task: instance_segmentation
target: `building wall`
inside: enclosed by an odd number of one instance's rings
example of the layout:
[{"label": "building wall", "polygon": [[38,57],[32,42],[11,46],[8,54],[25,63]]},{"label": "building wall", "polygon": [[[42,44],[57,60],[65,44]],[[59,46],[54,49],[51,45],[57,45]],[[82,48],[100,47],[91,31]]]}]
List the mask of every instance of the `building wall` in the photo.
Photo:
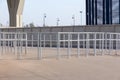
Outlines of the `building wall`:
[{"label": "building wall", "polygon": [[118,24],[119,25],[115,24],[117,25],[95,25],[81,26],[62,26],[58,27],[52,26],[54,27],[50,26],[52,27],[39,27],[25,28],[0,28],[0,31],[3,32],[120,32],[120,25]]},{"label": "building wall", "polygon": [[92,25],[107,24],[120,24],[120,0],[86,0],[86,24],[88,25]]}]

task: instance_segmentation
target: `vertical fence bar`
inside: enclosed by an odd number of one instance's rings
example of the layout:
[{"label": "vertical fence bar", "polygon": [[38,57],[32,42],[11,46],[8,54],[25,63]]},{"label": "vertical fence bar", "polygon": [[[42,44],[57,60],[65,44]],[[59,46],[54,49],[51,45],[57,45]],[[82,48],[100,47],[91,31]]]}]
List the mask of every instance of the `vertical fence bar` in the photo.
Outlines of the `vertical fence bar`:
[{"label": "vertical fence bar", "polygon": [[9,36],[8,47],[9,47],[9,51],[13,52],[11,50],[11,44],[12,38],[11,40],[12,32]]},{"label": "vertical fence bar", "polygon": [[114,39],[113,41],[113,34],[111,34],[111,40],[112,38],[111,43],[111,48],[113,51],[113,45],[114,47],[113,43]]},{"label": "vertical fence bar", "polygon": [[10,41],[10,37],[11,33],[8,33],[7,38],[7,42],[8,54],[10,51],[9,43]]},{"label": "vertical fence bar", "polygon": [[101,37],[101,33],[99,33],[99,49],[101,54],[102,49],[101,51],[101,45],[102,47],[101,42],[102,42]]},{"label": "vertical fence bar", "polygon": [[3,56],[3,48],[4,44],[3,39],[3,31],[1,34],[1,41],[2,45],[1,43],[2,47],[2,51],[1,52]]},{"label": "vertical fence bar", "polygon": [[107,53],[107,45],[108,47],[107,43],[107,39],[108,41],[107,36],[108,34],[106,32],[105,37],[105,48]]},{"label": "vertical fence bar", "polygon": [[8,45],[9,45],[10,52],[12,52],[12,41],[13,41],[12,37],[13,33],[12,32],[10,36],[9,34],[9,41]]},{"label": "vertical fence bar", "polygon": [[44,32],[44,48],[46,47],[46,38],[45,37],[46,37]]},{"label": "vertical fence bar", "polygon": [[33,41],[34,43],[33,36],[33,32],[32,35],[32,49],[33,47]]},{"label": "vertical fence bar", "polygon": [[5,46],[5,50],[4,48],[5,55],[6,53],[6,38],[7,32],[4,36],[5,44],[4,43]]},{"label": "vertical fence bar", "polygon": [[85,34],[83,34],[83,49],[85,49]]},{"label": "vertical fence bar", "polygon": [[19,51],[18,58],[19,60],[22,59],[22,52],[21,51],[22,47],[21,42],[22,44],[21,35],[23,34],[19,33],[18,32],[19,38]]},{"label": "vertical fence bar", "polygon": [[73,42],[72,39],[73,41],[72,37],[72,33],[70,36],[70,41],[71,39],[70,44],[70,48],[74,47],[73,46],[73,44],[72,46]]},{"label": "vertical fence bar", "polygon": [[118,34],[118,51],[120,48],[120,34]]},{"label": "vertical fence bar", "polygon": [[86,55],[88,58],[89,52],[89,33],[87,33],[86,36]]},{"label": "vertical fence bar", "polygon": [[71,45],[71,35],[72,34],[68,33],[68,55],[67,55],[69,59],[71,55],[70,56],[71,53],[71,49],[70,51]]},{"label": "vertical fence bar", "polygon": [[60,39],[61,33],[58,32],[57,35],[57,59],[60,59],[61,55],[60,54],[60,46],[61,40]]},{"label": "vertical fence bar", "polygon": [[21,33],[20,36],[20,43],[21,55],[23,52],[23,34],[25,33]]},{"label": "vertical fence bar", "polygon": [[5,33],[3,33],[3,47],[2,51],[3,53],[2,54],[6,53],[5,52],[5,36],[4,38]]},{"label": "vertical fence bar", "polygon": [[[17,53],[16,52],[16,33],[14,33],[12,37],[13,41],[10,42],[13,44],[13,54]],[[11,50],[12,52],[12,47]]]},{"label": "vertical fence bar", "polygon": [[17,58],[19,61],[20,57],[20,50],[19,47],[20,49],[20,44],[19,33],[17,33]]},{"label": "vertical fence bar", "polygon": [[28,33],[26,33],[25,38],[25,54],[27,54],[27,50],[28,44],[28,38],[27,40],[28,36]]},{"label": "vertical fence bar", "polygon": [[96,56],[96,33],[94,33],[94,56]]},{"label": "vertical fence bar", "polygon": [[38,31],[38,56],[37,54],[38,60],[42,59],[41,52],[41,48],[40,44],[41,46],[40,41],[40,33]]},{"label": "vertical fence bar", "polygon": [[12,44],[14,38],[11,37],[13,37],[13,33],[12,32],[10,36],[9,34],[9,38],[10,40],[8,44],[9,44],[10,50],[13,54],[14,52],[12,50],[13,45]]},{"label": "vertical fence bar", "polygon": [[102,33],[102,50],[101,55],[103,55],[104,51],[104,46],[105,48],[104,43],[105,40],[104,35],[106,34]]},{"label": "vertical fence bar", "polygon": [[80,57],[80,34],[78,33],[77,45],[78,49],[77,50],[78,57]]},{"label": "vertical fence bar", "polygon": [[24,34],[20,33],[20,60],[22,56],[22,35]]},{"label": "vertical fence bar", "polygon": [[13,32],[10,36],[10,40],[9,44],[10,50],[13,54],[15,52],[11,49],[13,48],[14,50],[13,45],[13,40],[14,42],[13,34],[14,34]]},{"label": "vertical fence bar", "polygon": [[67,47],[66,46],[65,43],[66,43],[65,39],[66,41],[65,34],[63,34],[63,41],[64,39],[63,44],[63,48]]},{"label": "vertical fence bar", "polygon": [[50,34],[50,48],[52,48],[52,34]]},{"label": "vertical fence bar", "polygon": [[118,34],[116,34],[116,54],[117,56],[118,46]]},{"label": "vertical fence bar", "polygon": [[111,38],[112,40],[111,36],[111,32],[109,35],[109,53],[110,55],[112,50],[111,49],[111,40],[112,42]]},{"label": "vertical fence bar", "polygon": [[40,38],[39,42],[40,40],[39,44],[40,42],[40,48],[39,46],[40,50],[40,59],[42,59],[42,43],[41,39],[42,41],[42,36],[40,32],[39,35],[40,33],[39,38]]}]

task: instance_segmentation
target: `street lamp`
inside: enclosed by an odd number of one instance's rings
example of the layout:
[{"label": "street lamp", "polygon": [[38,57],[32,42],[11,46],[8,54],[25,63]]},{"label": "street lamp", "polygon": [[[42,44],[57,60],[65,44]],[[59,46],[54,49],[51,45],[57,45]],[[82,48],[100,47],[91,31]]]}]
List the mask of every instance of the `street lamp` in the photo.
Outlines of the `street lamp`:
[{"label": "street lamp", "polygon": [[43,18],[43,27],[47,26],[46,25],[45,23],[47,22],[45,22],[47,15],[46,17],[46,13],[44,13]]},{"label": "street lamp", "polygon": [[82,11],[80,11],[81,17],[81,26],[82,24]]},{"label": "street lamp", "polygon": [[75,26],[75,15],[73,15],[72,18],[73,22],[73,26]]},{"label": "street lamp", "polygon": [[60,19],[58,17],[57,20],[56,25],[59,26],[59,23]]}]

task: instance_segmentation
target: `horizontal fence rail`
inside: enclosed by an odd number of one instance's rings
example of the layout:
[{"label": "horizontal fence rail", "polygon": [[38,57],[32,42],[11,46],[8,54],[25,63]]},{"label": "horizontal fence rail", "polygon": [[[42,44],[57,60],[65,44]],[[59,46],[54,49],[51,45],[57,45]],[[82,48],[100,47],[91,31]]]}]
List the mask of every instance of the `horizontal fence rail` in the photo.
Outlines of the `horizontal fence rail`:
[{"label": "horizontal fence rail", "polygon": [[[99,55],[113,55],[113,53],[118,54],[120,47],[120,33],[114,33],[96,32],[50,32],[46,33],[40,32],[20,32],[0,32],[0,47],[1,55],[5,55],[7,53],[15,53],[13,54],[17,56],[17,59],[21,59],[25,58],[30,59],[32,58],[33,60],[33,57],[37,59],[41,59],[44,58],[49,55],[50,57],[51,55],[58,59],[62,57],[66,57],[71,58],[69,57],[74,56],[79,57],[83,55],[87,56],[94,55],[94,56]],[[26,56],[29,55],[28,57]]]}]

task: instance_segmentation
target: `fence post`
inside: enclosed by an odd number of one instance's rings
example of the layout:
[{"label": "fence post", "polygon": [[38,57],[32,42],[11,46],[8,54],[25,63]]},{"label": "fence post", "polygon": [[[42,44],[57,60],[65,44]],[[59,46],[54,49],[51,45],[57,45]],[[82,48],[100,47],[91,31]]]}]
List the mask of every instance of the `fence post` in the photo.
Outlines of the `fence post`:
[{"label": "fence post", "polygon": [[108,46],[107,41],[108,41],[107,34],[106,32],[105,37],[105,48],[107,53]]},{"label": "fence post", "polygon": [[116,34],[116,54],[117,56],[118,44],[118,34]]},{"label": "fence post", "polygon": [[26,37],[25,44],[25,56],[27,53],[27,51],[28,43],[27,39],[28,35],[27,37],[28,33],[26,33],[25,39]]},{"label": "fence post", "polygon": [[104,45],[105,47],[104,43],[105,39],[104,40],[104,35],[106,34],[102,33],[102,50],[101,54],[103,55],[104,49]]},{"label": "fence post", "polygon": [[44,49],[46,46],[46,37],[44,32]]},{"label": "fence post", "polygon": [[15,39],[10,43],[12,44],[11,47],[11,52],[13,47],[13,54],[15,54],[16,41],[16,33],[13,33],[13,36],[10,38]]},{"label": "fence post", "polygon": [[20,60],[21,58],[21,54],[20,47],[21,43],[20,45],[21,42],[20,37],[20,33],[16,34],[18,35],[18,39],[17,37],[18,42],[18,46],[17,55],[17,59]]},{"label": "fence post", "polygon": [[87,33],[86,36],[86,55],[88,58],[89,50],[89,33]]},{"label": "fence post", "polygon": [[9,47],[10,47],[10,51],[13,53],[15,52],[12,50],[13,46],[14,38],[13,37],[14,33],[11,33],[11,35],[9,37],[10,40],[8,44],[10,44]]},{"label": "fence post", "polygon": [[21,33],[20,36],[20,45],[21,55],[23,52],[23,34],[25,33]]},{"label": "fence post", "polygon": [[102,37],[101,39],[101,33],[99,33],[99,51],[101,52],[102,51],[101,48],[101,43],[102,39],[101,41]]},{"label": "fence post", "polygon": [[77,45],[78,48],[77,53],[79,58],[80,54],[80,34],[78,32],[78,39],[77,43],[78,47]]},{"label": "fence post", "polygon": [[113,48],[114,45],[113,44],[114,39],[113,41],[113,34],[111,34],[111,40],[112,38],[111,43],[111,48],[113,51],[114,46]]},{"label": "fence post", "polygon": [[32,45],[31,45],[33,49],[33,33],[34,32],[31,33],[32,39],[31,43]]},{"label": "fence post", "polygon": [[5,44],[4,48],[4,52],[6,55],[6,33],[4,36],[4,46]]},{"label": "fence post", "polygon": [[38,60],[41,60],[42,58],[42,53],[41,40],[41,33],[38,32]]},{"label": "fence post", "polygon": [[85,34],[83,34],[83,49],[85,49]]},{"label": "fence post", "polygon": [[7,36],[7,43],[8,53],[10,53],[9,43],[10,39],[9,35],[11,35],[11,33],[8,33]]},{"label": "fence post", "polygon": [[66,43],[65,39],[66,41],[65,34],[63,34],[63,41],[64,39],[63,44],[63,48],[66,48],[66,44],[64,43]]},{"label": "fence post", "polygon": [[96,33],[94,33],[94,56],[96,56]]},{"label": "fence post", "polygon": [[61,55],[60,54],[60,41],[61,43],[60,39],[60,35],[61,35],[58,31],[57,36],[57,59],[60,59]]},{"label": "fence post", "polygon": [[38,31],[38,60],[41,60],[42,59],[41,46],[41,35]]},{"label": "fence post", "polygon": [[68,58],[70,58],[71,54],[70,50],[71,46],[71,37],[70,39],[71,35],[72,34],[68,33]]},{"label": "fence post", "polygon": [[5,52],[5,33],[3,33],[3,55]]},{"label": "fence post", "polygon": [[50,37],[50,48],[52,48],[52,34],[51,36],[52,32],[49,37]]},{"label": "fence post", "polygon": [[2,49],[2,56],[3,54],[3,48],[4,44],[3,39],[3,32],[1,33],[1,37]]},{"label": "fence post", "polygon": [[108,35],[110,35],[109,42],[109,54],[111,54],[111,33]]}]

